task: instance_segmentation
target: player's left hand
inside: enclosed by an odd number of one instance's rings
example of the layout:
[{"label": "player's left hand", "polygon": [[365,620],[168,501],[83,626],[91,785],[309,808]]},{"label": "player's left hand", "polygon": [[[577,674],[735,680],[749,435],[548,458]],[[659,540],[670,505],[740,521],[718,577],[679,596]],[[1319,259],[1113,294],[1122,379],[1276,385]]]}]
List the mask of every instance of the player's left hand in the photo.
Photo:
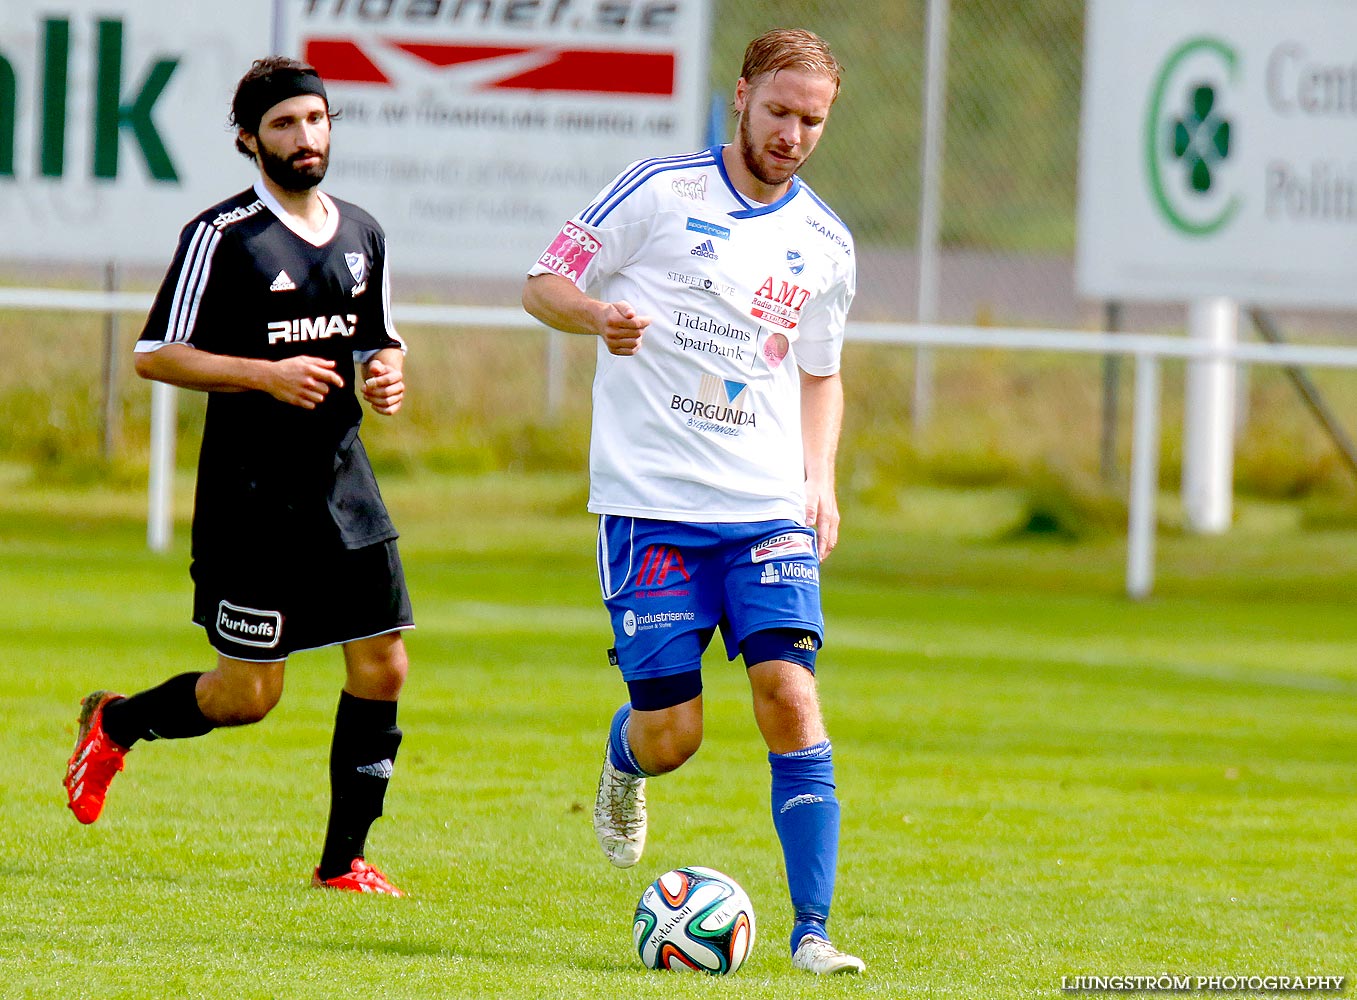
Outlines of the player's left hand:
[{"label": "player's left hand", "polygon": [[400,409],[404,391],[403,373],[401,369],[386,364],[375,358],[366,364],[366,375],[362,388],[362,395],[376,413],[383,415],[393,415]]},{"label": "player's left hand", "polygon": [[816,529],[818,555],[821,562],[827,559],[837,544],[840,521],[840,516],[835,493],[832,488],[819,488],[809,481],[806,485],[806,524]]}]

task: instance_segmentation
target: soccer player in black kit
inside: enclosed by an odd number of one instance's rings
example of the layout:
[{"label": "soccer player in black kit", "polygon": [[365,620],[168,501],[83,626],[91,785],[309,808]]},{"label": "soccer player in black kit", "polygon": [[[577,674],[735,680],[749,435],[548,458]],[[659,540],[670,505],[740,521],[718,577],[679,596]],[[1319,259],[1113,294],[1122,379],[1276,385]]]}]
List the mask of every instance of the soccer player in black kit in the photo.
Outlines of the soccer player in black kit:
[{"label": "soccer player in black kit", "polygon": [[358,433],[362,415],[356,386],[376,414],[395,415],[402,401],[404,345],[391,324],[384,234],[367,212],[318,190],[328,165],[331,115],[322,80],[312,67],[286,57],[257,60],[239,83],[231,106],[237,149],[256,163],[261,175],[252,187],[205,211],[186,226],[136,348],[136,370],[143,377],[209,393],[192,530],[193,617],[218,654],[215,670],[182,674],[130,697],[98,690],[82,702],[77,740],[64,780],[70,808],[82,824],[98,820],[109,784],[137,741],[198,737],[218,727],[255,723],[279,702],[289,653],[340,644],[347,672],[336,715],[330,762],[332,800],[327,832],[313,886],[403,896],[363,855],[369,827],[380,815],[401,736],[396,703],[409,667],[401,632],[414,624],[395,536]]}]

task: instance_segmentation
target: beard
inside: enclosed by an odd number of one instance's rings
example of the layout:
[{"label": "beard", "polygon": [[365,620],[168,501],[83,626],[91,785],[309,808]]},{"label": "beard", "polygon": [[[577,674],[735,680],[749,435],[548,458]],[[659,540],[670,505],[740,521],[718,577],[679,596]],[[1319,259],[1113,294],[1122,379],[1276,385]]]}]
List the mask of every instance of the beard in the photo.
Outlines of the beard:
[{"label": "beard", "polygon": [[739,152],[748,172],[761,183],[773,187],[786,183],[805,161],[799,161],[789,169],[777,166],[778,173],[774,173],[762,163],[754,146],[752,134],[749,127],[748,114],[740,115],[738,130]]},{"label": "beard", "polygon": [[[305,192],[319,185],[324,178],[328,168],[329,154],[328,147],[322,150],[306,150],[295,153],[290,157],[283,157],[272,152],[260,141],[258,145],[258,156],[261,168],[267,177],[285,191],[297,193]],[[319,162],[306,166],[298,166],[297,161],[319,152]]]}]

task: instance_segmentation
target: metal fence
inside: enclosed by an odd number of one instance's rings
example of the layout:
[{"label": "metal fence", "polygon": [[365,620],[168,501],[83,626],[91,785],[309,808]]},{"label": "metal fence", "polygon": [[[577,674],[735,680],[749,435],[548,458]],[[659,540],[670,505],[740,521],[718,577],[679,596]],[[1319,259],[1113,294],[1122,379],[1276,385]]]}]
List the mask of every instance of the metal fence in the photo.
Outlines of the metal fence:
[{"label": "metal fence", "polygon": [[[854,314],[860,319],[912,319],[920,317],[920,246],[936,236],[935,296],[925,287],[924,318],[941,322],[1078,327],[1098,320],[1098,304],[1077,302],[1072,277],[1084,2],[1078,0],[790,0],[776,6],[716,0],[711,65],[713,95],[728,94],[738,73],[744,42],[771,26],[803,25],[827,38],[845,66],[843,89],[824,141],[804,172],[809,181],[850,226],[860,247],[860,291]],[[925,98],[929,80],[936,86],[936,174],[931,179],[937,208],[925,222]]]},{"label": "metal fence", "polygon": [[[859,245],[859,292],[851,318],[856,322],[929,320],[945,324],[1087,330],[1104,327],[1104,304],[1079,299],[1073,275],[1084,0],[786,0],[778,5],[714,0],[710,82],[717,103],[729,100],[747,39],[772,26],[802,25],[825,35],[845,64],[844,88],[826,136],[804,175],[853,229]],[[399,425],[374,427],[375,449],[393,461],[427,462],[458,467],[502,461],[505,449],[534,448],[572,464],[585,447],[592,348],[578,338],[567,343],[551,371],[550,340],[536,333],[415,327],[408,332],[414,352],[410,403]],[[1033,359],[950,352],[938,357],[934,423],[913,445],[932,456],[962,440],[980,440],[989,451],[979,458],[1014,469],[1053,461],[1096,469],[1130,453],[1129,426],[1099,419],[1099,393],[1107,386],[1092,359],[1071,379],[1033,368]],[[111,335],[91,316],[26,314],[14,331],[52,344],[31,367],[0,374],[0,417],[40,408],[49,413],[48,428],[37,442],[0,420],[0,454],[11,448],[22,457],[98,452],[99,444],[138,460],[145,452],[150,392],[129,375],[131,345],[137,323],[128,315]],[[907,438],[930,350],[918,344],[909,350],[858,345],[851,360],[849,434]],[[1278,450],[1294,466],[1296,489],[1325,476],[1330,448],[1322,433],[1289,413],[1256,432],[1241,415],[1242,469],[1277,467]],[[396,299],[405,303],[514,306],[517,281],[413,283],[396,275]],[[1135,306],[1121,312],[1121,328],[1146,332],[1181,331],[1184,308]],[[1244,396],[1301,411],[1277,371],[1251,376]],[[44,284],[98,289],[104,274],[91,269],[40,276]],[[1355,422],[1350,379],[1325,379],[1342,391],[1337,417]],[[535,441],[521,429],[556,411],[549,442]],[[1352,315],[1318,317],[1324,336],[1350,332]],[[181,412],[183,441],[193,440],[199,412],[187,403]],[[122,285],[145,292],[159,275],[133,274]],[[1164,387],[1170,418],[1176,413],[1179,385],[1171,378]],[[890,455],[883,455],[870,475],[890,475]],[[1168,461],[1176,458],[1171,423],[1164,439]],[[1002,392],[1009,409],[995,416],[994,398]],[[1130,372],[1113,373],[1129,395]],[[114,398],[100,389],[103,367]],[[1044,433],[1032,433],[1039,419],[1052,426]],[[926,128],[929,96],[937,113]]]},{"label": "metal fence", "polygon": [[[852,315],[857,320],[906,321],[921,318],[940,322],[1074,327],[1087,325],[1088,308],[1081,312],[1072,289],[1077,123],[1083,0],[790,0],[779,5],[713,0],[710,64],[711,93],[718,106],[729,102],[746,41],[770,27],[800,24],[827,37],[846,66],[844,89],[825,141],[805,171],[808,180],[853,229],[859,245],[859,293]],[[432,377],[445,380],[443,421],[451,404],[466,421],[513,407],[509,373],[541,365],[539,344],[496,343],[496,365],[478,343],[420,333],[418,347]],[[127,378],[125,354],[134,332],[124,316],[112,361],[101,364],[108,389],[99,390],[100,366],[99,334],[92,331],[62,357],[62,375],[74,354],[90,357],[89,390],[80,408],[54,416],[65,426],[101,436],[106,454],[116,446],[117,395],[137,383]],[[937,266],[930,270],[919,258],[926,70],[941,86],[936,185]],[[512,305],[517,299],[516,282],[413,282],[397,274],[395,295],[403,301]],[[43,279],[65,287],[106,285],[100,269],[86,268]],[[919,309],[920,268],[936,281],[935,308]],[[587,394],[587,378],[575,375],[553,390],[573,399]],[[159,275],[123,273],[120,287],[146,290]],[[139,428],[145,417],[144,393],[139,385],[129,425]],[[945,38],[945,59],[928,64],[930,28],[934,39]],[[105,414],[99,432],[83,426],[98,411]],[[463,384],[469,371],[478,374],[476,385]]]},{"label": "metal fence", "polygon": [[[954,349],[983,349],[1011,352],[1131,357],[1135,362],[1128,502],[1125,593],[1136,600],[1151,595],[1155,570],[1156,508],[1160,482],[1163,361],[1240,362],[1295,371],[1304,366],[1350,371],[1357,368],[1357,348],[1270,344],[1234,346],[1223,350],[1198,339],[1146,334],[1122,335],[1052,330],[850,322],[846,336],[850,343]],[[157,382],[152,389],[147,535],[150,548],[163,552],[172,540],[177,391]],[[451,327],[483,326],[502,330],[541,330],[535,322],[517,309],[397,305],[395,318],[402,323]],[[150,306],[140,295],[77,293],[64,296],[60,306],[74,312],[107,313]],[[545,390],[548,397],[562,393],[565,380],[563,343],[570,338],[552,332],[547,343]],[[46,308],[46,297],[0,290],[0,307]]]}]

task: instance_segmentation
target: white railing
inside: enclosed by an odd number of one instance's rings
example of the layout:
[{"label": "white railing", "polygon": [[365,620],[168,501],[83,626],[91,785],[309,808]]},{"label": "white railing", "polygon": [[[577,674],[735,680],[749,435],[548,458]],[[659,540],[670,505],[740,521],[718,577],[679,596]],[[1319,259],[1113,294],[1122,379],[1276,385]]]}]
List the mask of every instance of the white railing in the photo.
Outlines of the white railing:
[{"label": "white railing", "polygon": [[[1159,466],[1161,364],[1166,359],[1185,361],[1225,361],[1289,367],[1357,368],[1357,348],[1309,345],[1237,344],[1226,350],[1181,336],[850,321],[846,333],[847,340],[935,348],[983,348],[1134,357],[1136,363],[1132,435],[1132,465],[1129,485],[1126,593],[1136,599],[1148,597],[1153,587],[1157,489]],[[154,549],[168,548],[171,518],[169,486],[173,463],[174,389],[157,384],[153,399],[148,541]],[[151,305],[151,294],[40,289],[0,288],[0,308],[145,313]],[[408,325],[471,326],[542,330],[542,325],[517,308],[406,304],[393,304],[394,320]],[[549,338],[549,377],[549,400],[560,379],[560,336]]]}]

